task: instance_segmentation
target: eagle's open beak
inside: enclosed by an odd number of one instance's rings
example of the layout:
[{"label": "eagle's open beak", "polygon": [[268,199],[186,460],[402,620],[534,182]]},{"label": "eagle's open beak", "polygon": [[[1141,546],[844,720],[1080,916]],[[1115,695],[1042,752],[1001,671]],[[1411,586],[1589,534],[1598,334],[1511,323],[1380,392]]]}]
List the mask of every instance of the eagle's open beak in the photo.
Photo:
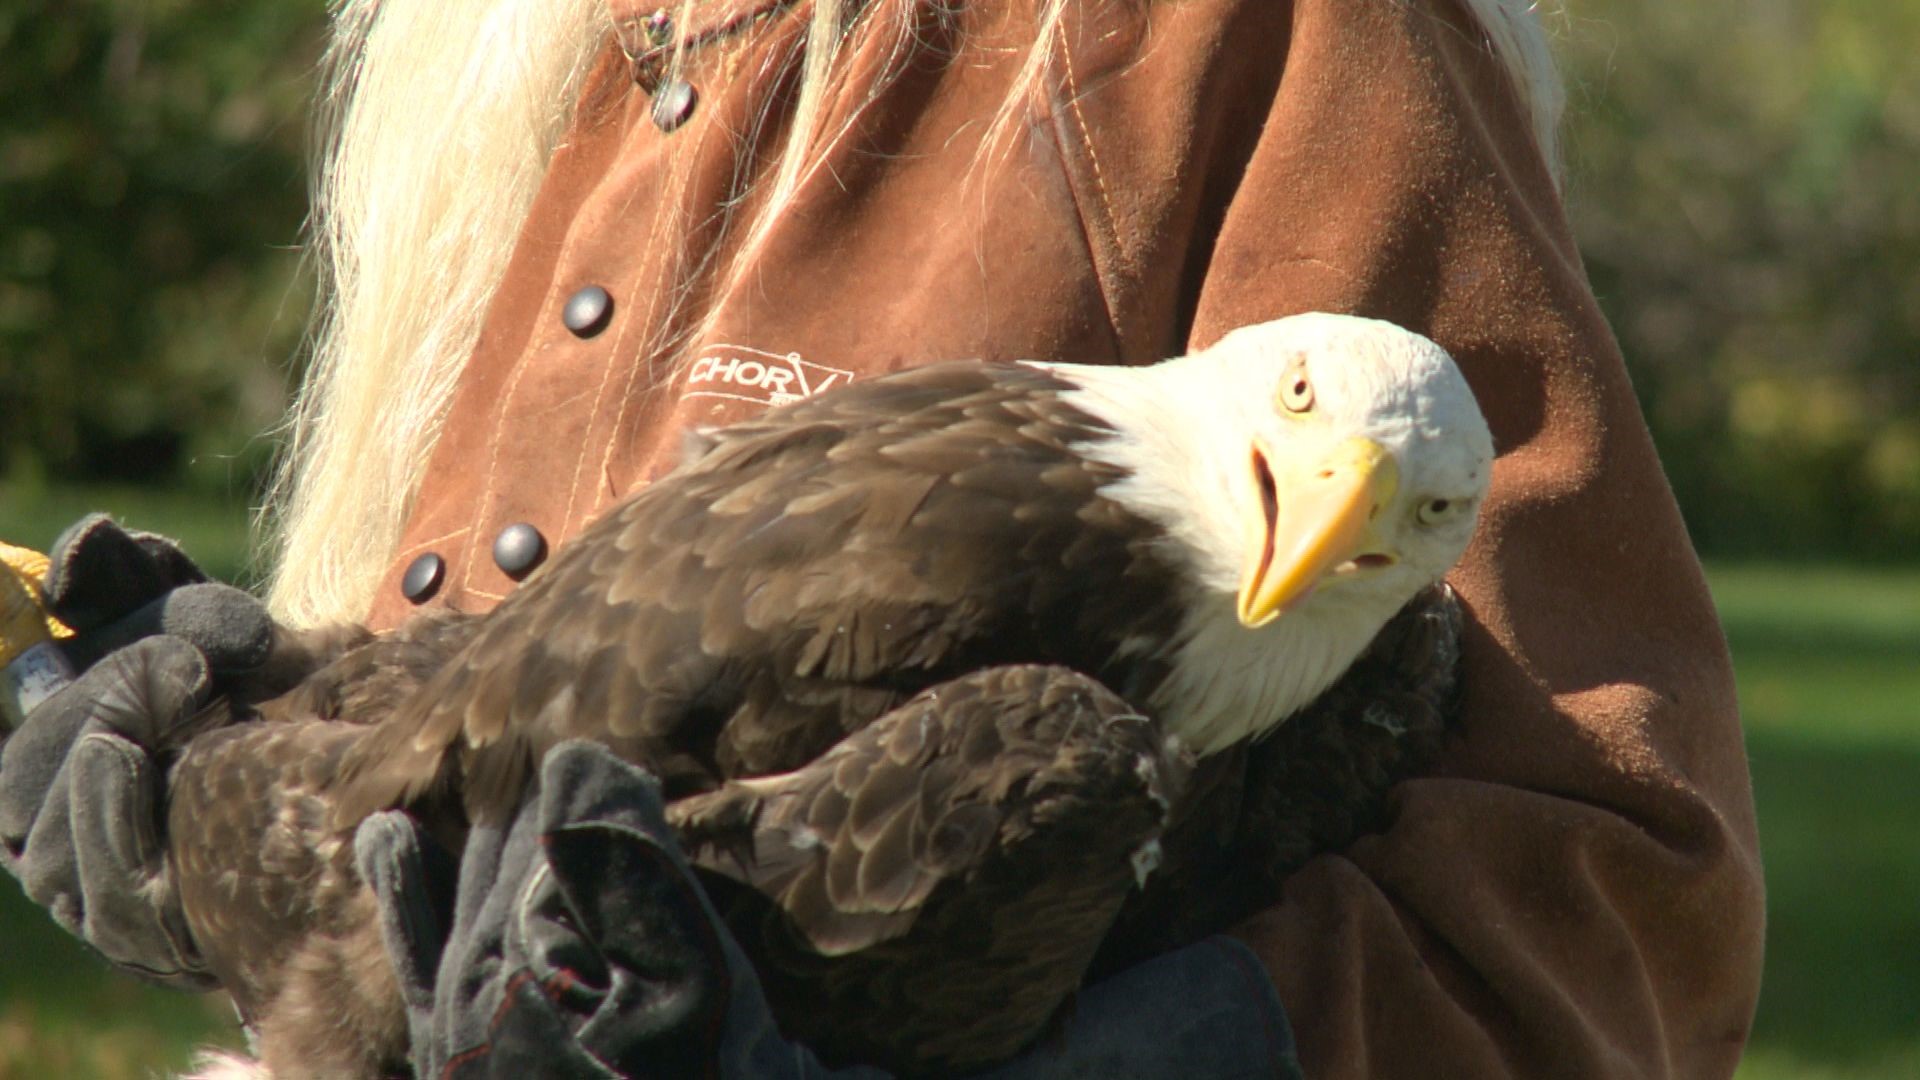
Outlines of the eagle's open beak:
[{"label": "eagle's open beak", "polygon": [[1263,626],[1306,596],[1327,574],[1350,563],[1365,565],[1392,562],[1391,554],[1371,550],[1371,521],[1397,490],[1397,467],[1390,452],[1370,439],[1355,437],[1340,444],[1317,465],[1285,477],[1284,486],[1276,482],[1265,454],[1255,448],[1254,469],[1260,489],[1264,520],[1238,599],[1238,619],[1249,628]]}]

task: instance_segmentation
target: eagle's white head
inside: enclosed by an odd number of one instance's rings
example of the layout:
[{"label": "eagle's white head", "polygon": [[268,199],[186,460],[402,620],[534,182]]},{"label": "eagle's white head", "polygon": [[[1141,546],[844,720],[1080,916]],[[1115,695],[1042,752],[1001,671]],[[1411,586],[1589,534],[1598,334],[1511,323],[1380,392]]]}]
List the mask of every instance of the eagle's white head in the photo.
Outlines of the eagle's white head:
[{"label": "eagle's white head", "polygon": [[1166,529],[1167,556],[1183,567],[1194,594],[1177,641],[1174,672],[1153,702],[1173,731],[1203,754],[1265,731],[1330,685],[1405,602],[1450,570],[1466,549],[1492,472],[1492,438],[1467,383],[1451,357],[1431,340],[1387,322],[1334,314],[1306,314],[1238,329],[1202,352],[1144,369],[1048,365],[1077,386],[1071,403],[1110,423],[1118,434],[1085,450],[1127,473],[1103,493]]}]

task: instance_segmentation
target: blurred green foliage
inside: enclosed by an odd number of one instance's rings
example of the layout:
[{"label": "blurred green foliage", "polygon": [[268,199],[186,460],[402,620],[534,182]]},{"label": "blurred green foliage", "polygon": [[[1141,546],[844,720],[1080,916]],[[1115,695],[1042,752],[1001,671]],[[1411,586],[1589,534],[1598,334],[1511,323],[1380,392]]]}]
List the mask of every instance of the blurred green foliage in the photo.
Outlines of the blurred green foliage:
[{"label": "blurred green foliage", "polygon": [[297,241],[305,204],[306,107],[326,16],[320,0],[260,2],[161,0],[55,0],[0,6],[0,277],[0,475],[19,483],[97,479],[245,484],[271,450],[259,436],[283,410],[286,367],[303,330],[309,289],[301,284]]},{"label": "blurred green foliage", "polygon": [[1575,0],[1560,33],[1570,89],[1570,208],[1596,290],[1618,333],[1679,499],[1701,549],[1718,554],[1837,552],[1908,559],[1920,550],[1920,67],[1920,4],[1910,0]]},{"label": "blurred green foliage", "polygon": [[[1569,203],[1597,291],[1619,335],[1696,542],[1710,554],[1904,554],[1920,550],[1920,112],[1920,0],[1570,0],[1551,18],[1572,95],[1567,130]],[[59,0],[0,15],[0,300],[0,475],[18,488],[103,480],[186,483],[247,492],[266,458],[305,318],[309,288],[294,250],[304,209],[305,110],[326,17],[320,0]]]}]

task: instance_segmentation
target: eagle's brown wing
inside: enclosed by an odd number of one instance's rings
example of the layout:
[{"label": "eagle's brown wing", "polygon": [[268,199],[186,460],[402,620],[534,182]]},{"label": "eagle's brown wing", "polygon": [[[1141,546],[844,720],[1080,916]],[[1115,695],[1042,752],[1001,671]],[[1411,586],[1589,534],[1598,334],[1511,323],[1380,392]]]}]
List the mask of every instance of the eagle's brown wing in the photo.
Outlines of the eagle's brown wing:
[{"label": "eagle's brown wing", "polygon": [[709,877],[710,890],[759,974],[783,1031],[831,1061],[879,1064],[906,1075],[963,1073],[1009,1057],[1033,1040],[1072,995],[1115,915],[1158,857],[1158,838],[1192,764],[1150,722],[1097,682],[1061,667],[1013,666],[985,670],[942,684],[895,709],[794,773],[739,782],[670,806],[669,818]]},{"label": "eagle's brown wing", "polygon": [[[927,685],[1009,661],[1060,664],[1102,678],[1122,636],[1164,641],[1174,621],[1177,591],[1150,555],[1152,530],[1097,494],[1117,474],[1072,448],[1106,431],[1060,399],[1058,379],[1037,368],[956,363],[903,372],[785,408],[715,433],[705,452],[586,530],[487,618],[478,638],[376,737],[352,753],[340,810],[346,821],[411,800],[456,772],[470,813],[482,820],[509,812],[528,771],[546,749],[563,738],[592,738],[660,773],[670,799],[712,789],[724,779],[790,771]],[[1134,683],[1113,688],[1132,700],[1153,663],[1129,663]]]}]

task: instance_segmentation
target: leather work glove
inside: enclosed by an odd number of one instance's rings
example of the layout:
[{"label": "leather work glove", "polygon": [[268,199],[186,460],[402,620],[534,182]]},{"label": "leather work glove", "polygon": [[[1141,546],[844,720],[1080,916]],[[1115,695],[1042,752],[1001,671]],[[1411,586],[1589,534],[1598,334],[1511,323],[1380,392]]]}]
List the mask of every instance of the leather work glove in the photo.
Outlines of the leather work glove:
[{"label": "leather work glove", "polygon": [[[440,1079],[709,1076],[779,1080],[882,1080],[878,1069],[827,1069],[809,1050],[781,1038],[747,958],[721,923],[665,823],[657,781],[594,743],[567,742],[549,752],[517,816],[504,827],[473,830],[458,865],[404,814],[392,810],[369,818],[355,835],[359,871],[381,899],[383,933],[408,1001],[415,1075]],[[1244,945],[1220,936],[1155,959],[1081,993],[1065,1029],[986,1077],[996,1080],[1298,1077],[1285,1016],[1263,968]],[[440,916],[453,893],[451,927]]]},{"label": "leather work glove", "polygon": [[164,810],[164,765],[151,752],[172,745],[215,693],[222,675],[256,671],[272,653],[275,628],[258,601],[240,590],[211,582],[174,543],[154,535],[127,531],[100,514],[72,525],[55,543],[40,594],[48,613],[74,632],[56,643],[78,679],[31,708],[20,727],[0,744],[0,865],[65,928],[83,939],[118,966],[151,980],[182,989],[208,989],[214,984],[199,962],[166,870],[161,823]]}]

